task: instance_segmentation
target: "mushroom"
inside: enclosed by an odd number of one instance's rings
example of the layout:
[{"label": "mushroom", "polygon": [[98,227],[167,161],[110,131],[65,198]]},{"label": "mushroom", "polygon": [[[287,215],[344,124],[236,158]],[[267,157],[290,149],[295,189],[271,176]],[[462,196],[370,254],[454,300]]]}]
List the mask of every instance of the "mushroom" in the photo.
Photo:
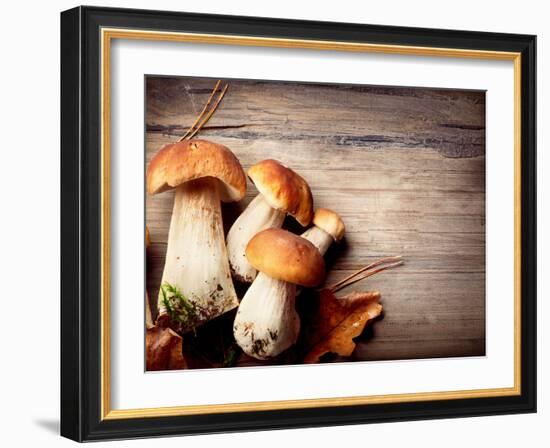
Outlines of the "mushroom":
[{"label": "mushroom", "polygon": [[227,246],[230,265],[233,276],[241,282],[251,283],[256,276],[257,272],[246,259],[245,250],[250,239],[260,231],[270,228],[281,228],[286,214],[290,214],[303,226],[307,226],[311,221],[313,213],[313,201],[310,189],[306,181],[294,171],[275,160],[267,159],[256,164],[248,170],[248,175],[258,189],[259,193],[237,219],[229,230],[227,237]]},{"label": "mushroom", "polygon": [[313,226],[300,235],[314,244],[323,256],[333,242],[338,242],[343,238],[345,231],[345,226],[340,216],[335,212],[329,209],[324,208],[320,208],[315,211],[313,219]]},{"label": "mushroom", "polygon": [[324,260],[317,248],[308,240],[284,230],[271,228],[258,233],[251,239],[246,248],[246,256],[253,267],[259,271],[257,276],[241,301],[233,326],[235,340],[245,353],[260,360],[267,359],[278,355],[296,342],[300,327],[300,320],[295,308],[296,285],[312,287],[317,285],[323,280],[325,272]]},{"label": "mushroom", "polygon": [[159,319],[164,321],[169,317],[179,325],[179,331],[186,332],[236,307],[238,302],[230,273],[222,223],[220,201],[228,202],[242,199],[246,191],[246,176],[237,158],[227,147],[205,140],[193,139],[165,145],[150,162],[147,173],[147,191],[153,195],[175,188],[173,210],[170,225],[165,263],[158,300]]}]

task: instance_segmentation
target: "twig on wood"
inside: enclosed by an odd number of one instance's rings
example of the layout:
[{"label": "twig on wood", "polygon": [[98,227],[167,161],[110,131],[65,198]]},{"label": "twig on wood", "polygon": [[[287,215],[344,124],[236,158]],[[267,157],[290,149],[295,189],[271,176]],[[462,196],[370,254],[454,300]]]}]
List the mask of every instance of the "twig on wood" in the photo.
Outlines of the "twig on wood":
[{"label": "twig on wood", "polygon": [[194,137],[210,119],[218,107],[225,94],[226,93],[229,86],[227,83],[218,98],[217,101],[201,123],[198,126],[187,138],[190,139]]},{"label": "twig on wood", "polygon": [[189,128],[186,132],[178,141],[182,141],[187,138],[189,134],[193,131],[195,127],[203,116],[208,108],[214,96],[218,89],[221,82],[221,80],[218,80],[213,89],[207,101],[199,115],[197,117],[194,123]]},{"label": "twig on wood", "polygon": [[[403,264],[402,256],[398,256],[386,257],[376,261],[362,268],[331,286],[328,288],[333,292],[335,292],[380,272]],[[378,266],[382,266],[375,269]]]},{"label": "twig on wood", "polygon": [[198,116],[193,124],[189,128],[186,132],[178,141],[182,141],[186,139],[192,139],[203,127],[209,120],[215,112],[228,89],[229,85],[227,83],[218,96],[212,108],[208,111],[213,99],[221,84],[221,80],[218,80],[215,85],[205,105]]}]

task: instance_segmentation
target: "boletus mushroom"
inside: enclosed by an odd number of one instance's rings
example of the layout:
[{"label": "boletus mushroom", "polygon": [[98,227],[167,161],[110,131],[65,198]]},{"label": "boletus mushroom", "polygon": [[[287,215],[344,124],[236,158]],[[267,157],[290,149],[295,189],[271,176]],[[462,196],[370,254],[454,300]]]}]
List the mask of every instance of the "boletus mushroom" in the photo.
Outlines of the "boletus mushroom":
[{"label": "boletus mushroom", "polygon": [[313,200],[309,186],[305,180],[294,171],[275,160],[267,159],[252,166],[248,171],[248,176],[258,189],[259,193],[236,220],[230,229],[227,236],[227,246],[230,265],[233,276],[241,282],[251,283],[258,273],[248,261],[245,255],[245,250],[250,239],[260,231],[270,228],[281,228],[286,214],[290,214],[303,226],[307,226],[311,221],[313,214]]},{"label": "boletus mushroom", "polygon": [[332,243],[341,241],[345,232],[345,226],[340,216],[335,212],[326,208],[320,208],[315,211],[313,219],[313,226],[306,230],[301,236],[314,244],[322,255],[324,255]]},{"label": "boletus mushroom", "polygon": [[295,343],[299,334],[300,320],[295,308],[296,285],[311,287],[318,285],[323,280],[325,273],[324,260],[317,248],[308,240],[284,230],[271,228],[258,233],[251,239],[246,248],[247,259],[259,273],[247,291],[240,304],[233,326],[235,340],[245,353],[260,360],[275,357]]},{"label": "boletus mushroom", "polygon": [[178,324],[179,331],[186,332],[236,307],[238,302],[230,273],[222,222],[220,201],[228,202],[241,200],[246,192],[246,176],[236,156],[225,146],[204,140],[194,139],[165,145],[150,162],[147,173],[147,187],[150,194],[156,194],[175,188],[174,202],[169,231],[165,263],[158,300],[159,321],[166,321],[167,317]]}]

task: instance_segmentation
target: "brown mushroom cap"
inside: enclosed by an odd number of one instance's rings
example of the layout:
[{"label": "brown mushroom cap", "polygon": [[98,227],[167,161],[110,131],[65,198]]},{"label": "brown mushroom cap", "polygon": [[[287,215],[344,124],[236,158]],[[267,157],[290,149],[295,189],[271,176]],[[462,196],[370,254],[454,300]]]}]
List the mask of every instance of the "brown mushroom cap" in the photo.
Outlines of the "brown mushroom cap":
[{"label": "brown mushroom cap", "polygon": [[340,216],[335,212],[329,209],[325,208],[320,208],[315,211],[313,219],[313,224],[324,231],[332,236],[335,241],[340,241],[344,235],[345,231],[345,226]]},{"label": "brown mushroom cap", "polygon": [[325,277],[325,267],[324,260],[317,248],[309,241],[288,231],[276,228],[270,228],[255,235],[249,242],[246,249],[246,255],[248,260],[255,269],[273,278],[308,287],[317,286]]},{"label": "brown mushroom cap", "polygon": [[254,183],[258,190],[264,197],[271,207],[285,212],[292,215],[303,226],[308,225],[311,221],[313,214],[313,200],[310,188],[306,181],[294,171],[275,160],[267,159],[252,166],[248,171],[248,175]]},{"label": "brown mushroom cap", "polygon": [[226,146],[205,140],[193,139],[165,145],[152,159],[147,170],[147,189],[150,194],[157,194],[176,187],[189,181],[206,177],[212,177],[219,180],[221,200],[225,202],[238,201],[244,197],[246,190],[246,176],[236,156]]}]

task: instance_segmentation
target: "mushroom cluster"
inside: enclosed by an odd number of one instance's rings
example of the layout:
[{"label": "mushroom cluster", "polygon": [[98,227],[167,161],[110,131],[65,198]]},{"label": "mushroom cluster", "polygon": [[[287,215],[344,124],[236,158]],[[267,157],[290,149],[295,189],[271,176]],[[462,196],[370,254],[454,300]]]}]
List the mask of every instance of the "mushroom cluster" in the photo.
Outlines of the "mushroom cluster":
[{"label": "mushroom cluster", "polygon": [[241,301],[233,326],[235,340],[245,353],[257,359],[267,359],[278,355],[296,342],[300,327],[300,320],[295,308],[296,285],[311,287],[318,285],[324,279],[325,267],[323,258],[316,246],[306,239],[281,229],[267,229],[255,235],[246,247],[246,258],[259,273]]},{"label": "mushroom cluster", "polygon": [[259,273],[244,296],[238,309],[233,328],[235,340],[245,353],[257,359],[263,360],[275,357],[297,342],[300,328],[300,320],[295,308],[297,290],[296,286],[314,287],[321,283],[324,278],[324,262],[322,257],[326,252],[333,241],[341,241],[345,231],[344,223],[338,214],[326,208],[320,208],[315,213],[312,226],[299,236],[281,229],[270,229],[262,231],[254,236],[246,246],[246,256],[248,261]]},{"label": "mushroom cluster", "polygon": [[[340,241],[344,234],[344,221],[334,212],[323,207],[314,212],[311,188],[303,177],[277,160],[266,159],[250,167],[247,174],[258,193],[232,225],[225,240],[220,202],[237,202],[245,196],[247,185],[246,175],[239,161],[230,149],[223,145],[195,137],[213,113],[227,90],[227,84],[210,111],[206,112],[220,84],[219,80],[201,114],[185,135],[177,142],[163,146],[150,162],[147,171],[147,190],[152,196],[173,189],[174,200],[168,235],[164,268],[158,294],[155,325],[159,327],[167,326],[184,334],[238,307],[233,324],[233,334],[236,342],[246,354],[261,360],[276,357],[296,343],[300,330],[300,321],[295,305],[298,288],[319,286],[325,276],[324,254],[332,243]],[[299,236],[281,228],[287,215],[292,216],[303,228],[312,225]],[[250,284],[240,303],[232,280]],[[148,326],[153,325],[151,309],[146,307]]]},{"label": "mushroom cluster", "polygon": [[[159,291],[157,324],[175,325],[181,333],[187,332],[237,307],[233,328],[234,339],[247,355],[263,360],[277,356],[296,343],[300,329],[300,320],[295,308],[297,286],[314,287],[323,281],[325,273],[323,256],[333,241],[340,241],[344,233],[344,223],[335,212],[321,207],[313,214],[313,201],[309,184],[298,174],[274,159],[260,161],[248,170],[248,175],[258,190],[258,194],[232,225],[227,236],[227,246],[224,236],[220,202],[240,201],[246,192],[246,177],[238,159],[226,146],[204,140],[191,139],[164,146],[151,161],[147,173],[147,191],[153,195],[174,189],[174,204],[170,224],[164,270]],[[281,228],[287,214],[303,226],[314,224],[299,236]],[[231,277],[251,284],[239,303]]]},{"label": "mushroom cluster", "polygon": [[275,160],[269,159],[257,163],[248,170],[248,176],[257,188],[259,192],[233,224],[227,235],[227,243],[230,266],[236,280],[250,284],[256,276],[257,272],[247,258],[245,254],[247,245],[254,235],[263,230],[270,228],[280,228],[287,214],[292,216],[303,226],[307,226],[311,221],[313,213],[313,200],[309,186],[305,180],[292,170]]}]

